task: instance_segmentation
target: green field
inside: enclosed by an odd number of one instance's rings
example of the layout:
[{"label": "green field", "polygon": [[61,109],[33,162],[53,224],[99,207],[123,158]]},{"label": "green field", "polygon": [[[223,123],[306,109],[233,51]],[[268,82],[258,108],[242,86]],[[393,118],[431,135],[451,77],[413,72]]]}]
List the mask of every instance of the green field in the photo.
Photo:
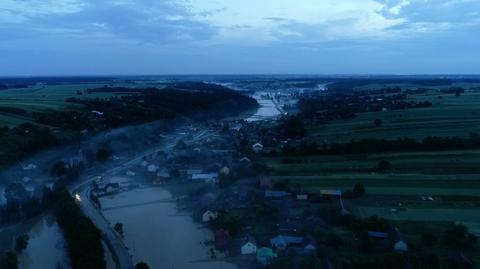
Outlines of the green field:
[{"label": "green field", "polygon": [[[423,108],[377,112],[360,113],[355,119],[340,120],[324,125],[309,126],[308,131],[310,136],[317,141],[323,143],[346,142],[352,139],[373,138],[395,139],[399,137],[406,137],[422,139],[427,136],[433,135],[438,136],[457,136],[464,137],[473,132],[480,133],[480,100],[480,91],[475,91],[467,92],[458,97],[453,94],[445,94],[434,91],[427,92],[429,93],[414,95],[409,95],[407,100],[416,101],[429,101],[433,103],[432,108]],[[375,119],[382,119],[383,125],[378,127],[373,124]],[[442,99],[437,98],[441,95]]]},{"label": "green field", "polygon": [[[367,194],[364,198],[347,201],[347,205],[356,215],[366,218],[375,215],[396,221],[443,222],[458,222],[463,223],[480,236],[480,150],[457,150],[458,151],[410,152],[357,155],[331,155],[265,158],[266,164],[273,169],[272,176],[274,180],[290,179],[291,187],[300,184],[302,188],[314,192],[324,189],[352,189],[356,183],[364,184]],[[449,137],[454,136],[467,137],[472,133],[480,133],[480,91],[476,90],[467,91],[459,96],[442,93],[433,90],[423,94],[408,95],[408,100],[417,102],[430,101],[434,105],[430,108],[422,108],[390,111],[359,113],[356,118],[345,120],[336,120],[327,124],[307,126],[308,140],[320,143],[343,143],[355,139],[371,138],[378,139],[395,139],[405,137],[419,139],[429,136]],[[392,169],[385,173],[377,173],[377,164],[378,160],[389,160]],[[379,89],[386,85],[368,85],[357,88],[360,90]],[[406,211],[391,211],[397,203],[402,203]],[[421,87],[417,85],[388,85],[414,89]],[[469,88],[479,87],[477,83],[457,85]],[[382,119],[382,126],[377,126],[373,123],[375,119]],[[426,201],[421,197],[432,197],[433,201]],[[451,86],[441,86],[436,89],[447,88]]]},{"label": "green field", "polygon": [[[1,90],[0,93],[0,107],[9,107],[23,109],[29,112],[44,112],[64,110],[74,110],[79,108],[79,105],[66,102],[66,99],[70,97],[83,98],[104,98],[112,95],[109,93],[84,93],[78,96],[77,91],[83,91],[89,88],[95,88],[102,87],[106,84],[100,83],[95,84],[87,83],[84,84],[66,84],[56,85],[32,86],[28,88]],[[25,122],[31,122],[31,118],[27,116],[23,116],[4,112],[0,112],[0,126],[2,125],[15,126]],[[115,84],[115,86],[122,87],[151,87],[154,85],[138,84]]]}]

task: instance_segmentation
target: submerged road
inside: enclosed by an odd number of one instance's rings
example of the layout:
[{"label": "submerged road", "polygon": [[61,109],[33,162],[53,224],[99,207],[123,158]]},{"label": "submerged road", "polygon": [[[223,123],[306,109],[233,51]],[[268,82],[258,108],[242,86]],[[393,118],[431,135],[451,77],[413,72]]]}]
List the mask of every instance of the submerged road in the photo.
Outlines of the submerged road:
[{"label": "submerged road", "polygon": [[[160,150],[170,150],[174,148],[176,141],[175,137],[168,137],[173,140],[160,146],[147,150],[138,156],[127,160],[123,162],[112,165],[111,168],[105,170],[101,168],[97,169],[91,169],[79,179],[79,182],[73,185],[69,186],[69,190],[72,195],[79,194],[81,199],[80,203],[80,207],[83,213],[92,220],[95,225],[102,233],[103,239],[111,253],[117,269],[133,269],[134,267],[132,257],[119,234],[113,230],[113,228],[105,218],[97,207],[90,201],[89,196],[92,184],[100,173],[104,176],[111,176],[120,172],[130,166],[141,161],[143,157],[144,157],[157,152]],[[204,130],[187,142],[195,142],[208,135],[208,132]]]}]

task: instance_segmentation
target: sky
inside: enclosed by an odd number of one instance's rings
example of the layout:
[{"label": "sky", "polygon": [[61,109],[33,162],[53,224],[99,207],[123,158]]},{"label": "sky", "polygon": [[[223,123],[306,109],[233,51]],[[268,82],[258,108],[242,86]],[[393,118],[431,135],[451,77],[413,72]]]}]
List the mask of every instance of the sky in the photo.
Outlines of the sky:
[{"label": "sky", "polygon": [[480,0],[0,0],[0,76],[98,75],[181,74],[480,74]]}]

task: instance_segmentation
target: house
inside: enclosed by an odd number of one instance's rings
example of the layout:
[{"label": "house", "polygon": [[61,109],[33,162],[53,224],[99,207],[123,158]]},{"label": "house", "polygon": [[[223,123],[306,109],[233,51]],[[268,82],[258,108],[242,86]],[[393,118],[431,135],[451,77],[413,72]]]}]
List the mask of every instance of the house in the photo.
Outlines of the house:
[{"label": "house", "polygon": [[408,247],[407,243],[403,240],[402,236],[398,228],[396,228],[391,232],[391,236],[393,245],[393,250],[396,251],[400,252],[404,252],[408,251]]},{"label": "house", "polygon": [[256,144],[252,145],[252,150],[256,153],[261,153],[259,152],[263,151],[263,145],[260,143],[254,143]]},{"label": "house", "polygon": [[126,173],[127,176],[135,176],[136,174],[136,173],[130,170],[129,169]]},{"label": "house", "polygon": [[266,198],[275,199],[282,199],[286,197],[287,196],[287,192],[283,191],[267,190],[265,192],[265,196]]},{"label": "house", "polygon": [[320,194],[323,196],[336,196],[340,197],[342,194],[343,193],[339,190],[320,190]]},{"label": "house", "polygon": [[308,194],[297,194],[296,197],[297,200],[308,200]]},{"label": "house", "polygon": [[273,260],[273,259],[278,257],[277,254],[274,253],[272,249],[266,247],[262,247],[257,250],[256,258],[257,262],[264,266],[266,266],[270,265]]},{"label": "house", "polygon": [[33,163],[31,163],[25,166],[23,166],[23,170],[32,170],[37,168],[37,165]]},{"label": "house", "polygon": [[149,164],[147,167],[147,171],[151,173],[153,173],[158,172],[156,171],[160,168],[158,166],[153,164]]},{"label": "house", "polygon": [[255,238],[249,235],[247,235],[242,241],[242,242],[240,250],[241,254],[244,255],[256,254],[257,250],[257,244]]},{"label": "house", "polygon": [[270,178],[265,177],[261,177],[259,181],[259,187],[263,189],[268,189],[272,187],[272,183],[270,179]]},{"label": "house", "polygon": [[219,175],[218,173],[208,173],[204,174],[192,174],[192,175],[191,179],[194,180],[198,181],[199,180],[204,181],[208,183],[217,183]]},{"label": "house", "polygon": [[309,235],[308,235],[303,239],[302,248],[304,253],[308,254],[312,254],[316,252],[316,241],[313,236]]},{"label": "house", "polygon": [[278,250],[283,250],[287,248],[288,246],[293,245],[301,244],[303,241],[303,237],[289,236],[278,235],[270,240],[270,245]]},{"label": "house", "polygon": [[145,160],[143,160],[140,165],[143,167],[146,167],[150,164]]},{"label": "house", "polygon": [[239,160],[241,164],[242,163],[251,163],[251,161],[248,157],[244,157]]},{"label": "house", "polygon": [[202,221],[204,222],[208,222],[214,220],[218,217],[218,213],[210,210],[205,211],[202,215]]},{"label": "house", "polygon": [[220,170],[220,174],[223,175],[228,176],[230,173],[230,168],[229,168],[226,166],[221,169]]},{"label": "house", "polygon": [[215,231],[215,246],[219,249],[223,249],[227,248],[227,247],[230,242],[230,235],[228,230],[223,229],[219,229]]}]

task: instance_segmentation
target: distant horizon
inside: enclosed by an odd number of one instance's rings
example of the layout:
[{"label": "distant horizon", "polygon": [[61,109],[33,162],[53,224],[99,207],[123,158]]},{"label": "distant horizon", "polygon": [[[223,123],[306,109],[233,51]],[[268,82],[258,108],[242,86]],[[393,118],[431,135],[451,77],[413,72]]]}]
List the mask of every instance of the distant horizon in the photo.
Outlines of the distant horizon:
[{"label": "distant horizon", "polygon": [[0,79],[17,78],[55,78],[59,77],[66,78],[72,77],[73,78],[86,78],[90,77],[95,78],[128,77],[192,77],[196,76],[200,77],[211,76],[215,77],[236,76],[242,77],[249,76],[262,76],[266,77],[270,76],[274,77],[278,76],[289,77],[295,76],[302,77],[480,77],[480,73],[476,74],[460,73],[457,74],[453,73],[434,73],[430,74],[426,73],[410,74],[396,74],[366,73],[364,74],[360,73],[356,74],[326,73],[323,74],[319,73],[312,73],[310,74],[306,73],[300,74],[302,73],[227,73],[223,74],[207,73],[177,74],[171,73],[173,74],[76,74],[44,75],[8,75],[4,76],[0,74]]}]

